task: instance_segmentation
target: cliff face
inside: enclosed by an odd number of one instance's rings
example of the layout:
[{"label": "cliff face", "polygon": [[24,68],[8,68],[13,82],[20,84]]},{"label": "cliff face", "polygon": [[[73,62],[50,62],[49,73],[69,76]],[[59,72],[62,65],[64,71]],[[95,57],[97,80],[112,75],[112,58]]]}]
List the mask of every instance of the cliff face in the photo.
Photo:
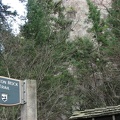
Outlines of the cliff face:
[{"label": "cliff face", "polygon": [[[72,20],[73,20],[72,26],[71,27],[72,31],[70,32],[69,39],[72,40],[77,37],[80,37],[89,36],[88,32],[87,34],[87,30],[91,25],[86,22],[88,16],[87,16],[89,9],[88,11],[88,6],[86,0],[62,0],[64,6],[65,6],[67,14],[67,17]],[[101,16],[102,18],[106,18],[107,14],[106,8],[109,8],[111,4],[111,0],[92,0],[98,7],[101,11]]]}]

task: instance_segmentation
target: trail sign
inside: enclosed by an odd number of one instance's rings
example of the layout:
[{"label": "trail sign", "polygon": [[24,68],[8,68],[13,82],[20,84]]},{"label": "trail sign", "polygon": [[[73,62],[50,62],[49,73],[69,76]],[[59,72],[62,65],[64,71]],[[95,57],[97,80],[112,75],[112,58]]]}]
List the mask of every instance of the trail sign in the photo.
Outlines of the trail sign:
[{"label": "trail sign", "polygon": [[10,78],[5,77],[1,77],[0,75],[0,105],[6,106],[10,106],[22,104],[23,103],[22,99],[23,101],[23,86],[22,88],[23,84],[23,81]]},{"label": "trail sign", "polygon": [[37,91],[36,80],[23,80],[25,81],[18,80],[11,78],[4,77],[0,76],[0,106],[6,106],[21,105],[21,120],[37,120]]}]

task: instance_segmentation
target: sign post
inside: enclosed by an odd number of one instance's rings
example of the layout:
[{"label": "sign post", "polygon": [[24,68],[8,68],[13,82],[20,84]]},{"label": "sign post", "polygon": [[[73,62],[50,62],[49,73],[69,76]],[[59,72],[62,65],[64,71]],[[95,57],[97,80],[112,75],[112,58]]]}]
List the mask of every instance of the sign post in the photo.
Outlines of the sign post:
[{"label": "sign post", "polygon": [[25,80],[26,90],[26,99],[27,103],[21,106],[21,120],[37,120],[37,103],[36,88],[36,81],[34,80]]},{"label": "sign post", "polygon": [[0,76],[0,106],[8,106],[21,105],[21,120],[37,120],[37,97],[36,92],[37,94],[36,89],[36,81],[34,80],[27,80],[23,81],[10,78]]}]

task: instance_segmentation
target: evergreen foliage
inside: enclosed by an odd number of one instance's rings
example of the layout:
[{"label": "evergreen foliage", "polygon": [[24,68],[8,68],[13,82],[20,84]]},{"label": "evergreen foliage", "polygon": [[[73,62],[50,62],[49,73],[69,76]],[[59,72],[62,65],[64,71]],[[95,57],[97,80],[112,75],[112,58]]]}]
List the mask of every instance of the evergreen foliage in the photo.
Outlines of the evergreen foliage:
[{"label": "evergreen foliage", "polygon": [[7,22],[6,16],[16,16],[17,15],[16,11],[13,12],[9,10],[10,6],[6,5],[3,4],[1,0],[0,3],[0,29],[1,31],[4,27],[5,30]]},{"label": "evergreen foliage", "polygon": [[[66,18],[64,16],[62,11],[65,9],[59,5],[58,6],[51,0],[47,2],[42,0],[43,1],[35,1],[29,0],[28,5],[28,16],[27,14],[28,21],[22,29],[22,34],[26,37],[24,38],[30,39],[34,39],[36,45],[42,45],[46,43],[47,44],[53,43],[54,45],[54,40],[59,38],[55,38],[58,37],[61,33],[63,37],[66,36],[67,32],[65,32],[66,29],[68,24],[70,24],[70,22],[66,20]],[[59,17],[54,17],[56,16],[53,14],[55,14]]]},{"label": "evergreen foliage", "polygon": [[[33,79],[37,80],[37,89],[38,115],[38,119],[42,120],[46,120],[69,119],[69,118],[74,110],[82,110],[86,109],[120,104],[120,96],[119,91],[120,79],[120,52],[119,32],[119,5],[118,7],[119,0],[113,1],[112,7],[109,11],[109,17],[105,20],[101,19],[100,14],[101,16],[100,10],[89,0],[87,0],[89,8],[89,19],[93,25],[90,32],[96,36],[93,41],[89,38],[77,38],[71,42],[67,40],[69,34],[71,22],[70,20],[66,19],[64,12],[64,8],[61,3],[61,1],[55,3],[51,0],[40,0],[32,1],[34,0],[29,0],[27,6],[28,12],[27,16],[28,20],[25,25],[21,29],[21,34],[15,37],[8,33],[9,32],[4,32],[3,36],[5,51],[2,55],[0,62],[0,76],[8,76],[22,80],[27,79]],[[11,108],[0,108],[1,113],[0,118],[3,119],[16,120],[19,116],[19,107],[15,107]],[[115,12],[116,9],[118,12]]]},{"label": "evergreen foliage", "polygon": [[12,36],[10,32],[11,32],[11,30],[8,24],[7,18],[5,17],[10,16],[8,17],[12,16],[16,16],[17,15],[16,11],[13,12],[9,10],[10,6],[6,5],[3,4],[1,0],[0,1],[0,75],[6,76],[8,71],[7,70],[7,66],[4,55],[5,49],[4,42],[5,40],[4,39],[9,36],[10,38]]},{"label": "evergreen foliage", "polygon": [[109,42],[107,38],[108,38],[108,35],[106,33],[106,29],[108,28],[105,20],[102,20],[101,17],[100,11],[96,5],[92,2],[89,0],[87,0],[87,1],[89,8],[89,19],[91,20],[93,27],[91,28],[91,32],[95,33],[94,34],[94,38],[95,37],[98,43],[98,44],[102,44],[104,46],[108,45],[108,41]]},{"label": "evergreen foliage", "polygon": [[[119,33],[115,31],[119,29],[118,24],[119,24],[118,20],[119,21],[118,15],[119,17],[119,10],[118,13],[116,12],[115,8],[117,9],[119,8],[118,5],[119,0],[115,1],[112,2],[112,8],[108,10],[109,14],[109,17],[105,20],[101,19],[99,14],[100,12],[96,6],[89,0],[87,0],[89,7],[89,18],[92,22],[93,26],[91,30],[91,32],[93,32],[95,36],[97,36],[95,40],[98,42],[99,47],[98,55],[99,53],[99,64],[95,63],[96,66],[97,64],[97,69],[98,71],[100,67],[100,72],[102,79],[101,83],[100,88],[98,86],[97,90],[100,90],[102,94],[101,98],[104,98],[101,100],[103,100],[101,105],[99,107],[103,105],[103,106],[110,105],[115,105],[119,104],[119,98],[117,94],[118,94],[117,90],[119,89],[115,89],[115,83],[117,88],[118,88],[119,80],[117,77],[119,73],[118,68],[119,70],[119,65],[117,61],[120,58],[119,55],[118,50],[119,52],[119,46],[118,48],[119,42],[116,40],[119,40]],[[99,104],[96,100],[96,105],[98,104],[99,106]],[[114,88],[111,90],[109,89]],[[116,59],[117,56],[117,60]],[[99,22],[96,22],[97,21]],[[98,77],[98,74],[97,75]]]},{"label": "evergreen foliage", "polygon": [[12,12],[8,10],[10,7],[11,6],[3,5],[2,1],[0,1],[0,17],[3,22],[5,20],[5,16],[12,15],[16,15],[16,11]]},{"label": "evergreen foliage", "polygon": [[112,31],[117,38],[119,39],[120,37],[120,0],[116,0],[112,2],[112,7],[109,11],[109,19],[110,27],[112,30]]}]

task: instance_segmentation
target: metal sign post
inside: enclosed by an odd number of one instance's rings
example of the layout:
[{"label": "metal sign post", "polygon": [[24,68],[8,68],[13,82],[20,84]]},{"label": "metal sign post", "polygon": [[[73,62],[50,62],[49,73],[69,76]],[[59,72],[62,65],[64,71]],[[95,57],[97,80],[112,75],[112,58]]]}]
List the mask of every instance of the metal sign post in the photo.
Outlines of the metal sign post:
[{"label": "metal sign post", "polygon": [[21,105],[21,120],[37,120],[37,102],[36,85],[36,81],[34,80],[27,80],[23,81],[10,78],[0,76],[0,105],[3,106],[8,106]]}]

